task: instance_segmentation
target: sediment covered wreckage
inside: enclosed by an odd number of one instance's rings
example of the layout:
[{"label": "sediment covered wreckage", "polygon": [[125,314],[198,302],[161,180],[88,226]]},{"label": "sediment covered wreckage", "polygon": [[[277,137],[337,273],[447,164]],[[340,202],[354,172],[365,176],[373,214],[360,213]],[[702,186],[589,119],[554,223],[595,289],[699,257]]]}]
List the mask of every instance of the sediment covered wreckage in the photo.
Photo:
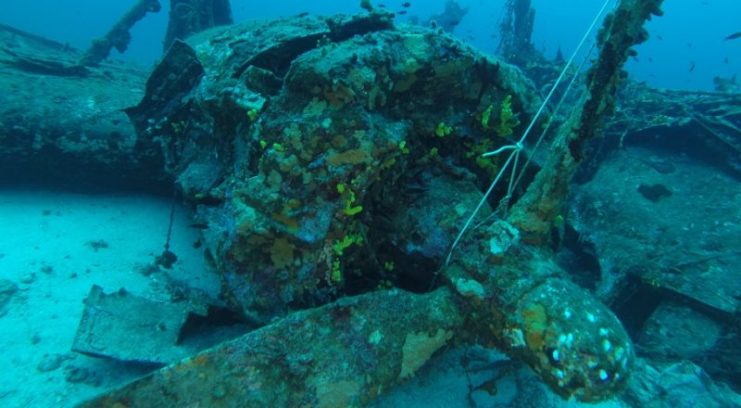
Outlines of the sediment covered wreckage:
[{"label": "sediment covered wreckage", "polygon": [[[448,343],[470,339],[498,346],[529,363],[557,392],[584,400],[600,400],[610,395],[627,377],[633,357],[631,342],[612,312],[568,280],[534,243],[541,243],[564,198],[565,188],[577,162],[578,152],[560,148],[556,166],[534,181],[542,188],[517,207],[515,224],[502,220],[473,232],[451,264],[436,272],[461,222],[461,206],[468,208],[479,199],[477,185],[497,163],[478,163],[471,158],[523,125],[538,102],[517,69],[477,53],[445,35],[421,28],[394,29],[387,14],[371,13],[367,15],[318,19],[311,16],[259,25],[244,24],[208,32],[173,46],[150,78],[144,100],[128,112],[140,134],[162,142],[166,166],[175,175],[187,199],[197,204],[198,218],[210,226],[206,243],[229,300],[256,322],[278,321],[172,366],[90,403],[99,404],[258,404],[338,406],[366,404],[387,387],[413,374],[434,352]],[[581,134],[564,133],[562,143],[583,143],[613,97],[621,65],[630,47],[646,38],[641,26],[658,5],[628,2],[612,18],[624,20],[605,29],[602,57],[589,82],[591,97],[571,122]],[[520,112],[522,123],[513,121],[507,110]],[[372,290],[386,282],[401,289]],[[557,192],[544,191],[555,184]]]},{"label": "sediment covered wreckage", "polygon": [[[444,259],[463,222],[503,163],[478,159],[481,153],[509,144],[507,137],[522,132],[540,103],[529,80],[516,68],[493,57],[483,55],[435,29],[392,25],[392,16],[380,12],[323,18],[309,16],[217,28],[174,44],[150,76],[141,103],[126,110],[135,130],[127,134],[126,155],[139,167],[166,169],[156,179],[174,178],[185,200],[194,206],[198,224],[203,224],[207,255],[222,279],[224,299],[260,328],[169,366],[81,406],[170,406],[196,404],[207,406],[361,406],[415,373],[436,351],[450,344],[472,342],[497,347],[528,363],[558,394],[595,402],[612,396],[629,375],[634,356],[631,341],[615,315],[587,291],[574,284],[552,258],[548,245],[584,146],[613,107],[620,70],[632,46],[644,40],[643,22],[659,10],[660,1],[624,0],[607,21],[600,36],[601,54],[585,81],[588,93],[555,136],[551,156],[506,217],[482,224],[466,236],[447,265]],[[106,158],[96,154],[90,163],[106,164]],[[74,153],[87,157],[85,148]]]}]

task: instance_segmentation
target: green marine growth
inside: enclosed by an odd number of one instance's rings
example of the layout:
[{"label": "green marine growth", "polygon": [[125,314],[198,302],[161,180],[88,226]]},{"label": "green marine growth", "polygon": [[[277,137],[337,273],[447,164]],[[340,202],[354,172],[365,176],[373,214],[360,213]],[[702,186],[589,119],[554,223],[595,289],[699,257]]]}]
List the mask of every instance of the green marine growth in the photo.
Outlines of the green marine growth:
[{"label": "green marine growth", "polygon": [[251,123],[256,121],[258,117],[259,113],[259,112],[257,109],[253,108],[246,112],[246,114],[248,118]]},{"label": "green marine growth", "polygon": [[475,144],[466,142],[465,145],[469,150],[465,153],[465,157],[474,161],[477,167],[487,172],[491,178],[495,178],[500,169],[496,162],[490,157],[484,157],[483,154],[496,148],[491,138],[483,138],[480,142]]},{"label": "green marine growth", "polygon": [[454,131],[453,127],[449,125],[444,122],[439,122],[435,128],[435,132],[434,132],[436,136],[442,138],[449,135]]},{"label": "green marine growth", "polygon": [[[512,95],[508,95],[501,101],[499,116],[499,123],[495,130],[499,137],[510,137],[514,132],[514,128],[518,126],[520,123],[512,109]],[[490,104],[482,113],[481,122],[482,127],[487,130],[491,128],[491,117],[494,110],[494,104]]]},{"label": "green marine growth", "polygon": [[345,215],[352,216],[359,214],[363,209],[363,205],[353,205],[356,203],[357,199],[355,192],[342,183],[338,183],[336,187],[337,191],[342,197],[344,204],[343,212]]},{"label": "green marine growth", "polygon": [[340,284],[343,280],[343,276],[341,266],[341,259],[346,249],[354,245],[361,245],[363,242],[363,237],[359,234],[349,234],[345,236],[340,240],[335,240],[332,245],[333,252],[337,257],[333,259],[330,274],[330,281],[335,284]]},{"label": "green marine growth", "polygon": [[397,145],[402,154],[406,154],[405,155],[410,153],[410,150],[405,140],[401,140]]}]

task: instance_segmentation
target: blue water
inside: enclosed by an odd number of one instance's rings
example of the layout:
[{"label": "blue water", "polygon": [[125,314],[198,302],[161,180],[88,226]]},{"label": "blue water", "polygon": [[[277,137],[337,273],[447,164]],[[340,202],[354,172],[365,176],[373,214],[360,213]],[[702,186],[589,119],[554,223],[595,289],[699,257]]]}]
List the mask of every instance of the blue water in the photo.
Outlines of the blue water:
[{"label": "blue water", "polygon": [[[653,20],[648,27],[652,35],[651,39],[639,48],[639,56],[628,64],[628,70],[637,79],[658,87],[712,90],[714,76],[730,77],[741,74],[741,39],[725,42],[724,37],[741,30],[741,0],[675,0],[664,2],[665,16]],[[92,39],[105,33],[110,26],[134,1],[75,0],[71,1],[37,0],[14,1],[3,0],[0,22],[63,42],[78,48],[86,48]],[[595,13],[602,4],[602,0],[533,0],[533,6],[537,11],[533,43],[551,57],[560,46],[565,55],[573,50]],[[293,15],[303,12],[321,14],[359,12],[359,0],[331,0],[311,2],[303,0],[288,0],[269,2],[234,0],[232,4],[235,21]],[[494,51],[498,42],[497,34],[504,0],[460,0],[460,4],[469,8],[469,12],[456,31],[456,35],[486,51]],[[161,43],[166,27],[168,1],[162,1],[163,9],[159,14],[149,16],[135,27],[130,48],[122,58],[137,61],[145,65],[152,65],[161,54]],[[407,15],[400,16],[398,20],[403,23],[410,16],[419,16],[421,21],[443,10],[445,0],[412,0]],[[402,10],[401,1],[373,1],[385,5],[392,10]]]}]

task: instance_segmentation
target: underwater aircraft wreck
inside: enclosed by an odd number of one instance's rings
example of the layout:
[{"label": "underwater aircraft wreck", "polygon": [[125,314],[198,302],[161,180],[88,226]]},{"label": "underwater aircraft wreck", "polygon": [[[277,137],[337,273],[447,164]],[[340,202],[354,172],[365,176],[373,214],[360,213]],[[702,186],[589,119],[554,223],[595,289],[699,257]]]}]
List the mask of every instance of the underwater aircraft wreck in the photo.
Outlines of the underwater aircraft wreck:
[{"label": "underwater aircraft wreck", "polygon": [[[80,114],[52,131],[15,129],[16,138],[0,140],[6,173],[24,166],[64,168],[81,177],[115,178],[122,184],[168,191],[173,180],[183,200],[193,207],[195,222],[202,226],[205,255],[223,283],[220,306],[235,311],[255,329],[192,355],[177,351],[177,329],[190,313],[203,314],[209,300],[169,310],[175,330],[159,330],[167,343],[148,361],[167,365],[138,380],[79,405],[86,407],[202,406],[364,406],[415,374],[436,352],[451,345],[473,343],[496,348],[529,365],[559,396],[592,402],[605,400],[625,386],[635,363],[634,344],[620,320],[595,294],[577,284],[554,258],[553,247],[562,232],[568,192],[580,165],[593,159],[588,145],[602,133],[637,133],[650,127],[673,126],[671,111],[662,116],[664,123],[603,122],[616,110],[624,64],[635,46],[648,38],[642,24],[660,12],[661,0],[622,0],[605,20],[598,36],[599,54],[583,80],[584,91],[565,118],[542,112],[542,97],[523,68],[481,53],[435,28],[393,24],[393,15],[376,8],[361,14],[321,17],[306,15],[266,22],[247,22],[210,29],[172,43],[140,92],[123,91],[144,73],[100,63],[74,72],[34,57],[3,51],[16,69],[58,71],[59,90],[70,89],[81,75],[101,93],[84,99],[66,98],[58,109],[79,106]],[[739,113],[724,109],[681,122],[713,133],[707,152],[723,151],[728,173],[738,172],[739,139],[732,137]],[[558,124],[547,136],[549,155],[535,159],[539,170],[521,169],[535,145],[519,136],[549,127],[551,121]],[[135,361],[147,360],[110,342],[108,350],[94,350],[95,341],[76,343],[78,351]],[[5,127],[29,122],[10,103],[0,109]],[[85,319],[96,319],[94,308],[116,300],[94,289]],[[511,173],[526,179],[524,185],[489,184]],[[478,223],[460,232],[474,207],[481,214]],[[81,325],[82,335],[102,339],[94,324]],[[738,301],[731,298],[718,308],[737,314]],[[109,87],[119,87],[120,99],[103,96]],[[739,96],[730,96],[713,106],[733,106]],[[66,50],[58,49],[59,61],[66,61]],[[29,90],[44,86],[29,80]]]}]

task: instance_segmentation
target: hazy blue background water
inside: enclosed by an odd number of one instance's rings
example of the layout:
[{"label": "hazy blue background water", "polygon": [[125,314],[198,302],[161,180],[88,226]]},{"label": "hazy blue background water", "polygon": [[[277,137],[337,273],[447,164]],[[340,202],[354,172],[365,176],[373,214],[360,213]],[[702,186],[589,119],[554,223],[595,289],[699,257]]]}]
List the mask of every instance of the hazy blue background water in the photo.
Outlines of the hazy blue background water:
[{"label": "hazy blue background water", "polygon": [[[735,74],[741,79],[741,39],[726,42],[725,37],[741,30],[741,0],[667,0],[664,7],[665,17],[654,19],[649,26],[652,36],[651,40],[640,48],[638,58],[630,62],[628,68],[635,77],[660,87],[703,89],[712,89],[712,78],[717,75],[728,77]],[[86,47],[92,38],[103,35],[113,22],[136,1],[132,0],[1,0],[0,22],[82,48]],[[566,55],[571,52],[604,0],[532,0],[537,13],[533,42],[551,57],[560,45]],[[322,1],[290,0],[275,1],[231,0],[235,20],[288,16],[306,11],[318,14],[359,11],[359,0],[326,0]],[[460,4],[470,7],[470,12],[456,31],[456,35],[486,51],[493,51],[498,41],[497,34],[504,0],[459,0]],[[154,63],[161,53],[161,44],[166,25],[168,0],[160,0],[165,8],[158,14],[151,14],[136,27],[130,50],[122,57],[148,65]],[[409,15],[418,15],[423,22],[429,15],[441,12],[446,0],[410,0]],[[402,0],[385,0],[372,3],[383,3],[391,10],[402,10]],[[398,21],[405,22],[409,16],[400,16]]]}]

